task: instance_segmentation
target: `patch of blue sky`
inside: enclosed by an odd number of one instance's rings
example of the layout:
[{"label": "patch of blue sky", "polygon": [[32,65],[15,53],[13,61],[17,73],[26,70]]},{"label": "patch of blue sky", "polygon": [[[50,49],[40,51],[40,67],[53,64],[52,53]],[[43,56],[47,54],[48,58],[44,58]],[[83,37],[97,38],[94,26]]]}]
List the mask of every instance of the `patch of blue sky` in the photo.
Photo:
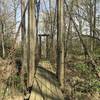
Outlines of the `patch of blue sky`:
[{"label": "patch of blue sky", "polygon": [[39,11],[45,10],[43,11],[48,10],[49,12],[49,0],[42,0],[40,1],[41,3],[41,10]]},{"label": "patch of blue sky", "polygon": [[16,32],[18,28],[21,20],[21,11],[19,6],[16,13]]},{"label": "patch of blue sky", "polygon": [[97,17],[99,15],[100,17],[100,0],[97,0],[97,5],[96,3],[97,11]]},{"label": "patch of blue sky", "polygon": [[[49,7],[50,9],[49,5],[49,2],[50,0],[44,0],[40,0],[40,12],[39,23],[39,33],[42,33],[44,29],[42,28],[44,27],[43,23],[41,23],[43,19],[44,15],[45,12],[49,12],[50,11]],[[97,5],[96,3],[97,9],[97,16],[100,16],[100,0],[97,0]],[[21,19],[21,15],[20,6],[17,11],[17,16],[16,17],[17,21],[20,21]],[[89,31],[88,24],[89,23],[86,23],[84,28],[83,29],[86,33]],[[50,1],[52,1],[52,7],[55,8],[56,2],[56,0],[52,0]],[[28,23],[27,21],[27,17],[28,17],[26,13],[26,23]],[[19,24],[18,22],[17,27],[18,29]],[[27,24],[26,25],[27,28]],[[87,29],[87,32],[86,31]],[[39,1],[39,0],[38,0],[38,1]]]}]

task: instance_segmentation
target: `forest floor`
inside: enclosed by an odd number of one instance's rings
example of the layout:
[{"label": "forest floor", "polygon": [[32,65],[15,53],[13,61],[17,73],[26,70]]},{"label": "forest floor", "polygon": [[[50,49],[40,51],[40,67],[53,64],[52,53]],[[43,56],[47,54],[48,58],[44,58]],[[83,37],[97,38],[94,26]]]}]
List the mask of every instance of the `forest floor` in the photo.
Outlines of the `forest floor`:
[{"label": "forest floor", "polygon": [[[65,100],[100,100],[100,79],[97,78],[91,68],[90,68],[86,65],[84,61],[77,60],[76,62],[75,58],[73,61],[71,58],[70,62],[69,60],[65,67],[65,89],[66,90],[62,91],[65,98]],[[14,65],[8,65],[8,67],[6,67],[7,61],[0,58],[0,100],[18,100],[22,100],[23,99],[23,95],[20,90],[20,93],[19,91],[21,87],[20,85],[17,85],[17,89],[19,90],[14,89],[14,87],[11,88],[7,87],[12,84],[13,80],[15,80],[17,79],[18,82],[18,79],[14,77],[14,78],[10,77],[10,75],[12,74],[14,76],[13,74],[15,70],[12,70],[12,66],[14,69]],[[47,66],[47,68],[50,72],[52,68],[52,66],[50,67],[49,63],[45,62],[47,63],[42,63],[43,66]],[[12,78],[9,81],[8,83],[7,80],[9,77]],[[52,73],[55,73],[55,67],[53,72],[52,70]],[[98,67],[100,64],[100,63],[98,63]],[[3,97],[7,97],[4,99],[3,98]],[[99,71],[100,73],[100,69],[98,69]],[[8,96],[10,93],[10,97]]]},{"label": "forest floor", "polygon": [[[59,82],[58,82],[51,65],[46,61],[42,62],[41,62],[38,67],[37,70],[34,80],[33,85],[32,92],[30,96],[30,100],[64,100],[62,93],[59,87]],[[6,60],[2,60],[2,58],[0,61],[2,62],[0,68],[0,69],[2,73],[0,74],[1,78],[0,76],[1,83],[0,84],[1,85],[0,90],[0,100],[23,100],[25,96],[23,95],[22,88],[20,83],[21,83],[18,76],[17,77],[16,72],[12,71],[14,72],[12,74],[11,67],[12,65],[7,66],[9,70],[5,69],[4,63],[6,66]],[[14,66],[13,67],[14,69]]]},{"label": "forest floor", "polygon": [[15,83],[14,83],[16,79],[15,76],[16,72],[15,65],[14,64],[10,64],[8,60],[3,60],[1,57],[0,60],[0,100],[22,100],[22,96],[23,98],[22,93],[19,92],[14,86]]},{"label": "forest floor", "polygon": [[[73,60],[68,61],[68,62],[65,67],[65,91],[63,91],[65,98],[65,100],[100,100],[100,79],[98,79],[94,73],[94,70],[93,72],[91,67],[90,69],[85,62],[80,60],[78,60],[76,61],[75,59]],[[98,70],[99,72],[100,74],[100,69]],[[99,65],[98,67],[100,68]]]},{"label": "forest floor", "polygon": [[[85,60],[77,59],[72,59],[71,57],[71,60],[69,60],[65,67],[65,88],[63,92],[62,90],[65,100],[100,100],[100,79],[97,78],[94,72],[93,70],[92,72],[92,68],[87,66],[87,64],[83,61]],[[56,69],[55,66],[53,66],[49,67],[48,69],[49,71],[51,67],[51,70],[52,68],[53,67],[53,72],[54,74]],[[42,63],[44,67],[45,66],[49,66],[48,63]],[[97,63],[98,67],[99,69],[100,67],[99,68],[100,63],[100,62]],[[100,68],[99,70],[98,68],[98,72],[100,72]]]}]

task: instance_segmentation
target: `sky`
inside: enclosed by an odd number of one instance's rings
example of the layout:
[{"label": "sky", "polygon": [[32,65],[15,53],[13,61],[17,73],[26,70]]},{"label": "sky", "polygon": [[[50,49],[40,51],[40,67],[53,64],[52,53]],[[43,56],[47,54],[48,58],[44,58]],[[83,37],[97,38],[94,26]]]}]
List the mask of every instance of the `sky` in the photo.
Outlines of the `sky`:
[{"label": "sky", "polygon": [[[41,1],[40,12],[40,19],[42,19],[42,12],[45,11],[49,11],[49,0],[40,0]],[[97,17],[99,15],[100,17],[100,0],[97,0],[97,5],[96,3],[97,9]],[[21,17],[20,7],[17,11],[17,19],[16,17],[17,21],[20,21],[21,19],[20,15]],[[39,23],[39,28],[40,26],[39,30],[41,30],[43,29],[43,24],[41,23]],[[54,5],[55,5],[55,2],[53,2],[57,0],[52,0],[53,3],[51,4]],[[19,24],[19,22],[17,25],[18,28]],[[26,19],[27,21],[27,16]],[[53,6],[53,7],[54,7],[55,6]],[[26,23],[27,23],[27,22],[26,21]],[[40,31],[40,32],[41,32],[42,31]],[[39,1],[39,0],[38,0],[38,1]]]},{"label": "sky", "polygon": [[[49,11],[49,0],[40,0],[41,3],[40,6],[40,16],[41,18],[39,19],[42,19],[43,13],[45,11]],[[20,6],[17,11],[17,15],[16,20],[17,22],[21,20],[21,15]],[[40,30],[41,30],[43,25],[40,23],[40,28],[41,26]],[[16,31],[18,28],[19,24],[18,22],[16,26],[17,27]],[[28,23],[27,20],[27,13],[26,16],[26,23]],[[53,1],[55,0],[50,0]],[[27,26],[27,25],[26,24],[26,26]],[[39,1],[39,0],[38,0],[38,1]]]}]

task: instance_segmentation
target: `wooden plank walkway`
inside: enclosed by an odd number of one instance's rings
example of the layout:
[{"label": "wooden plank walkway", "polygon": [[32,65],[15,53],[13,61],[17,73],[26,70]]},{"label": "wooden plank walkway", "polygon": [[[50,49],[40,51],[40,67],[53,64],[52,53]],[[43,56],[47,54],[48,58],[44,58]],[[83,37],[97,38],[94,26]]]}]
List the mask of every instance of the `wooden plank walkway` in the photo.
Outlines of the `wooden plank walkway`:
[{"label": "wooden plank walkway", "polygon": [[[54,73],[53,74],[53,69],[49,62],[45,62],[43,63],[40,63],[40,65],[38,69],[37,68],[37,72],[33,85],[33,90],[30,97],[30,100],[64,100],[63,96],[60,89],[59,88],[59,83],[58,83]],[[43,64],[46,63],[48,64],[47,65],[47,66],[44,67],[44,65],[46,65],[46,64]]]}]

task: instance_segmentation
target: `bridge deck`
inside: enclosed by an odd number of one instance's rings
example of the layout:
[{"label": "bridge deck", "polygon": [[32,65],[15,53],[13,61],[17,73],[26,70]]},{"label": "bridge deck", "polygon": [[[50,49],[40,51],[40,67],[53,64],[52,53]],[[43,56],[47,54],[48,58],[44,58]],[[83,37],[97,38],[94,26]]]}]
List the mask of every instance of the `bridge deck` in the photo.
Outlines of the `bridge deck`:
[{"label": "bridge deck", "polygon": [[[48,62],[45,62],[41,64],[40,62],[40,66],[37,71],[36,77],[33,84],[33,90],[30,97],[30,100],[64,100],[63,96],[60,89],[59,88],[59,84],[56,78],[54,73],[52,72],[54,72],[52,67],[51,66]],[[45,67],[44,69],[44,65],[48,65]]]}]

